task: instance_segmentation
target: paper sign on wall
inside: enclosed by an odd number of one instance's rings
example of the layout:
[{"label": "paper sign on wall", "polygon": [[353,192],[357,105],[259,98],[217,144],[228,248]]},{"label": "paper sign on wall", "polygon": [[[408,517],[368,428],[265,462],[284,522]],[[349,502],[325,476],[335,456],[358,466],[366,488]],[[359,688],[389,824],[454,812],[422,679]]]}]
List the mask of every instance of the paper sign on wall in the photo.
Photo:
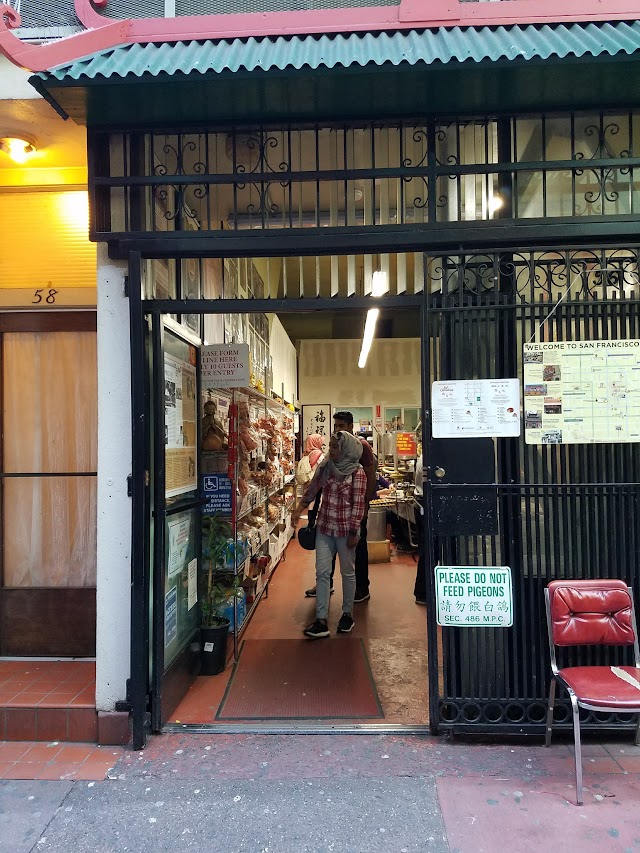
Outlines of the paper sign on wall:
[{"label": "paper sign on wall", "polygon": [[615,443],[640,441],[640,340],[595,340],[524,344],[524,387],[525,439],[527,444]]},{"label": "paper sign on wall", "polygon": [[510,627],[513,623],[513,602],[511,572],[510,567],[444,566],[437,566],[435,570],[436,594],[437,624],[442,626],[473,627],[483,626],[496,627]]},{"label": "paper sign on wall", "polygon": [[434,382],[432,386],[432,432],[434,438],[495,437],[516,437],[520,435],[520,383],[518,379],[487,379],[485,380],[459,380]]},{"label": "paper sign on wall", "polygon": [[228,388],[249,387],[250,371],[249,344],[215,344],[201,347],[201,380],[203,388]]},{"label": "paper sign on wall", "polygon": [[332,432],[332,423],[331,408],[330,404],[308,404],[302,406],[303,435],[302,433],[303,446],[308,435],[315,434],[320,434],[325,440],[325,450],[328,449],[329,438]]},{"label": "paper sign on wall", "polygon": [[191,521],[190,517],[168,521],[169,543],[168,572],[169,580],[177,574],[181,572],[185,564],[188,550],[191,527]]},{"label": "paper sign on wall", "polygon": [[197,602],[197,559],[194,558],[188,565],[188,610],[191,610]]}]

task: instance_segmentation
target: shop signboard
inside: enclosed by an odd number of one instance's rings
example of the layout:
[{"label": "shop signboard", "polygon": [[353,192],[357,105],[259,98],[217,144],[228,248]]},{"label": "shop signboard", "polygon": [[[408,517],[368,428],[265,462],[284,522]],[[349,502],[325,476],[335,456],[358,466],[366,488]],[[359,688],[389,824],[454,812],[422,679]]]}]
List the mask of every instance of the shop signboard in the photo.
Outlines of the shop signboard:
[{"label": "shop signboard", "polygon": [[236,344],[216,344],[201,347],[201,383],[204,388],[233,388],[248,387],[250,383],[250,368],[249,345],[244,343]]},{"label": "shop signboard", "polygon": [[513,601],[511,571],[510,567],[462,566],[436,566],[435,574],[437,624],[443,626],[468,627],[510,627],[513,623]]},{"label": "shop signboard", "polygon": [[417,457],[417,439],[415,433],[407,432],[396,432],[396,451],[398,459],[409,459]]},{"label": "shop signboard", "polygon": [[525,438],[527,444],[547,445],[553,444],[623,443],[640,441],[640,339],[548,342],[525,344],[523,357]]},{"label": "shop signboard", "polygon": [[520,435],[521,426],[520,409],[520,383],[518,379],[485,379],[441,381],[432,384],[432,433],[434,438],[500,437],[516,437]]},{"label": "shop signboard", "polygon": [[303,446],[307,436],[314,434],[320,434],[325,440],[325,451],[328,447],[328,441],[332,431],[332,412],[330,404],[307,404],[302,406],[302,417],[303,431],[302,438]]},{"label": "shop signboard", "polygon": [[202,495],[207,501],[202,510],[203,515],[211,515],[215,514],[230,515],[232,511],[232,482],[227,475],[221,474],[205,475],[202,479]]}]

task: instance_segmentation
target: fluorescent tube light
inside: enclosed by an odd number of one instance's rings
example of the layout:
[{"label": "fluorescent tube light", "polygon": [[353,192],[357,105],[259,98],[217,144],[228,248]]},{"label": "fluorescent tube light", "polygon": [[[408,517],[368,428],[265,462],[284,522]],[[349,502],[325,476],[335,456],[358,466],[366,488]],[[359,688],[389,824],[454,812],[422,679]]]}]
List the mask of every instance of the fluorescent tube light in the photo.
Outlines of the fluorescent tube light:
[{"label": "fluorescent tube light", "polygon": [[371,295],[374,297],[382,296],[387,293],[389,288],[388,281],[388,274],[384,271],[375,271],[372,276],[371,289]]},{"label": "fluorescent tube light", "polygon": [[365,325],[360,356],[357,366],[361,369],[365,367],[374,336],[379,312],[379,308],[368,309]]}]

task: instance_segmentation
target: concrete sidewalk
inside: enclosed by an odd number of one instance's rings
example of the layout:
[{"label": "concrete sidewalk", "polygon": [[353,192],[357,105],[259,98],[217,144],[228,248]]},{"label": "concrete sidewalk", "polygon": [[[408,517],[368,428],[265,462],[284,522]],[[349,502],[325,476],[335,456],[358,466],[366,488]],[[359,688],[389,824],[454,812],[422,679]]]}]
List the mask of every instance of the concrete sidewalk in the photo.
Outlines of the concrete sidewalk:
[{"label": "concrete sidewalk", "polygon": [[348,853],[416,853],[420,851],[472,853],[526,853],[558,843],[570,851],[621,853],[640,852],[640,750],[628,739],[617,743],[585,745],[585,805],[576,807],[571,747],[561,743],[546,751],[539,741],[506,745],[468,744],[426,737],[360,736],[263,736],[184,734],[152,738],[144,752],[124,751],[104,781],[1,781],[0,850],[21,853],[34,850],[61,853],[159,853],[163,851],[199,850],[208,853]]}]

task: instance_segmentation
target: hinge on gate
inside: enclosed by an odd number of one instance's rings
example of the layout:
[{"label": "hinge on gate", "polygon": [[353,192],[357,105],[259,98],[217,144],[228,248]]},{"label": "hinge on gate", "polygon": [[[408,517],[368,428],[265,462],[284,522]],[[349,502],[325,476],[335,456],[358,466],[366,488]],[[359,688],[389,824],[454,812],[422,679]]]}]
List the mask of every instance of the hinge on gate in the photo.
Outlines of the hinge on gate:
[{"label": "hinge on gate", "polygon": [[132,475],[130,474],[131,475],[127,475],[127,495],[128,497],[132,497]]},{"label": "hinge on gate", "polygon": [[123,293],[125,297],[129,297],[129,276],[125,274],[124,278],[123,287]]}]

